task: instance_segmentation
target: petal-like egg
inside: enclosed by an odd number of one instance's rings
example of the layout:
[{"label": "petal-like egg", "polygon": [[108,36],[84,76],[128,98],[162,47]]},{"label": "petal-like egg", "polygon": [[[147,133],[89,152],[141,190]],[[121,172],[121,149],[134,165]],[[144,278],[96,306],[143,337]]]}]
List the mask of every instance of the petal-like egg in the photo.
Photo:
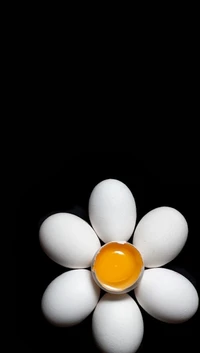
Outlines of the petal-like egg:
[{"label": "petal-like egg", "polygon": [[143,320],[142,315],[138,306],[134,300],[127,294],[118,295],[110,294],[105,294],[98,303],[93,314],[92,325],[93,334],[97,345],[104,353],[133,353],[137,351],[142,341],[144,329]]},{"label": "petal-like egg", "polygon": [[43,295],[41,305],[43,314],[48,321],[53,325],[66,327],[76,325],[82,321],[92,312],[96,305],[99,299],[100,293],[100,289],[93,280],[90,271],[85,269],[81,269],[77,270],[73,270],[64,273],[59,276],[52,281],[46,289]]},{"label": "petal-like egg", "polygon": [[168,269],[160,268],[151,269],[145,270],[142,278],[139,284],[135,289],[135,294],[139,304],[142,306],[145,311],[155,318],[164,322],[171,323],[180,323],[189,320],[194,315],[198,308],[199,300],[197,292],[194,286],[187,278],[176,272]]},{"label": "petal-like egg", "polygon": [[136,206],[134,198],[131,192],[127,186],[120,181],[113,179],[106,179],[95,186],[90,196],[89,203],[89,215],[91,223],[94,229],[100,238],[103,242],[118,241],[127,241],[131,236],[133,232],[135,226],[136,220]]},{"label": "petal-like egg", "polygon": [[89,224],[77,216],[69,213],[57,213],[47,218],[40,227],[39,236],[41,246],[46,254],[55,262],[65,267],[72,268],[85,268],[90,266],[93,256],[100,247],[100,241],[93,229]]},{"label": "petal-like egg", "polygon": [[169,207],[159,207],[154,209],[149,212],[141,219],[136,228],[134,233],[133,240],[133,245],[139,250],[142,255],[144,261],[145,267],[157,267],[162,266],[171,261],[179,254],[186,242],[188,234],[188,226],[186,221],[183,215],[177,210],[173,208]]}]

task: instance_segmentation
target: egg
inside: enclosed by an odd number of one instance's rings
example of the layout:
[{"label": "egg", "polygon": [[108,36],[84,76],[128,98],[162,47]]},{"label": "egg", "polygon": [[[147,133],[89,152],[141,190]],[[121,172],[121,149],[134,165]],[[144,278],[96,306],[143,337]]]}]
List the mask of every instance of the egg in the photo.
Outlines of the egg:
[{"label": "egg", "polygon": [[101,299],[94,310],[92,321],[92,329],[95,341],[98,347],[105,353],[132,353],[136,352],[140,345],[142,340],[144,331],[143,319],[139,308],[135,301],[127,294],[118,295],[106,293]]},{"label": "egg", "polygon": [[46,254],[55,262],[65,267],[72,268],[85,268],[90,266],[93,256],[100,247],[100,241],[93,229],[89,224],[77,216],[69,213],[58,213],[52,215],[45,220],[42,224],[39,231],[39,238],[41,246]]},{"label": "egg", "polygon": [[154,269],[149,269],[145,270],[142,278],[139,284],[135,290],[135,294],[139,304],[140,304],[145,311],[158,320],[168,323],[180,323],[189,320],[196,312],[199,304],[199,300],[197,292],[195,288],[189,280],[177,272],[168,269],[160,268],[156,268]]},{"label": "egg", "polygon": [[179,254],[186,242],[188,234],[188,227],[187,222],[183,215],[177,210],[171,207],[159,207],[154,209],[149,212],[141,219],[136,228],[134,233],[133,240],[133,244],[140,252],[143,258],[145,266],[149,268],[162,266],[171,261]]},{"label": "egg", "polygon": [[135,226],[136,220],[136,207],[135,200],[131,192],[127,186],[120,181],[113,179],[106,179],[96,185],[92,192],[90,196],[89,203],[89,215],[90,221],[94,229],[102,241],[106,243],[107,242],[121,240],[127,241],[131,236],[133,232]]},{"label": "egg", "polygon": [[129,292],[136,286],[142,275],[144,270],[143,260],[140,254],[136,248],[131,244],[127,242],[122,241],[118,242],[111,242],[107,243],[103,246],[98,251],[93,260],[91,267],[92,274],[95,281],[101,288],[110,293],[120,294]]},{"label": "egg", "polygon": [[78,269],[69,271],[62,274],[52,281],[46,289],[43,295],[41,305],[42,311],[46,319],[53,325],[67,327],[76,325],[82,321],[92,312],[96,305],[99,299],[100,293],[100,289],[93,280],[90,271],[85,269]]}]

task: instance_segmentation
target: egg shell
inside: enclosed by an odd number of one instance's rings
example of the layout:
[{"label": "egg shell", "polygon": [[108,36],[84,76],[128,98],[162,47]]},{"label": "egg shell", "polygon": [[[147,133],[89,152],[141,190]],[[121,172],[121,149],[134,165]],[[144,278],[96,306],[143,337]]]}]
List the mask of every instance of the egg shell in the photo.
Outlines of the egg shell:
[{"label": "egg shell", "polygon": [[162,268],[156,268],[145,270],[142,278],[139,284],[135,290],[135,294],[139,304],[142,306],[145,311],[158,320],[168,323],[180,323],[188,320],[196,313],[199,303],[198,293],[192,283],[186,278],[180,274],[174,271]]},{"label": "egg shell", "polygon": [[66,327],[70,326],[74,326],[82,321],[92,312],[96,305],[99,299],[100,293],[100,289],[93,280],[90,271],[85,269],[80,269],[78,270],[73,270],[66,272],[62,274],[52,281],[46,289],[43,295],[41,305],[42,311],[46,319],[53,325]]},{"label": "egg shell", "polygon": [[55,262],[65,267],[72,268],[85,268],[90,266],[93,256],[100,247],[100,241],[93,229],[89,224],[77,216],[69,213],[58,213],[53,215],[52,215],[45,220],[40,227],[39,236],[41,246],[46,254]]},{"label": "egg shell", "polygon": [[127,294],[118,295],[106,293],[101,299],[97,305],[93,314],[92,323],[92,327],[94,338],[98,347],[105,353],[132,353],[136,352],[140,345],[142,340],[144,331],[143,319],[139,308],[135,301]]},{"label": "egg shell", "polygon": [[136,206],[134,198],[131,192],[127,186],[120,181],[113,179],[106,179],[95,186],[90,196],[89,203],[89,215],[91,223],[94,229],[100,238],[104,243],[111,241],[122,240],[127,241],[131,236],[133,232],[135,226],[136,220]]},{"label": "egg shell", "polygon": [[142,256],[144,261],[145,267],[157,267],[162,266],[171,261],[179,254],[186,242],[188,234],[188,226],[186,221],[183,215],[177,210],[173,208],[169,207],[159,207],[152,210],[145,215],[140,221],[136,227],[133,238],[133,244],[140,252]]}]

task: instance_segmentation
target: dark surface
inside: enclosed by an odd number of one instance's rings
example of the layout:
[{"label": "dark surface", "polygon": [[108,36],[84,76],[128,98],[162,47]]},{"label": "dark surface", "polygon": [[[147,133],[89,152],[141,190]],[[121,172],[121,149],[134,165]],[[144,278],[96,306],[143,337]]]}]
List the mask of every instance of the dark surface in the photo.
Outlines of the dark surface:
[{"label": "dark surface", "polygon": [[[79,153],[72,158],[60,156],[49,156],[39,163],[37,159],[25,164],[19,182],[19,211],[17,219],[16,256],[17,279],[16,296],[16,305],[17,309],[16,324],[17,341],[21,350],[30,351],[55,347],[56,352],[99,352],[93,341],[91,329],[91,315],[79,325],[68,329],[54,327],[47,323],[41,314],[40,305],[42,294],[49,283],[66,269],[51,261],[41,250],[38,241],[38,232],[41,222],[50,214],[61,211],[72,212],[88,221],[87,209],[89,196],[94,186],[103,179],[110,178],[115,178],[125,183],[131,190],[135,198],[137,209],[137,223],[145,213],[156,207],[163,206],[170,206],[179,210],[187,220],[189,228],[189,235],[188,240],[184,248],[177,258],[165,267],[175,269],[190,279],[200,294],[199,253],[198,239],[199,235],[199,185],[193,169],[193,164],[190,160],[172,164],[166,159],[161,161],[150,156],[138,159],[133,155],[112,155],[100,154],[93,156]],[[152,318],[141,309],[143,314],[145,329],[143,342],[138,352],[161,352],[165,349],[172,352],[186,348],[190,351],[197,351],[200,347],[198,329],[200,323],[199,310],[192,319],[182,325],[171,325],[162,323]]]}]

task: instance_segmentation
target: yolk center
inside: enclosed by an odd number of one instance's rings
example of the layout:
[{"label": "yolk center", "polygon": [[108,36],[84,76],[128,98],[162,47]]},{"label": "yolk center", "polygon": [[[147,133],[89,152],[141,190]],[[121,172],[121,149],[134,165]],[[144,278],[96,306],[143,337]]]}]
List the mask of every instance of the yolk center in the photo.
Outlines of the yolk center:
[{"label": "yolk center", "polygon": [[103,246],[97,255],[93,264],[92,270],[95,274],[96,278],[103,287],[106,288],[122,290],[130,286],[137,280],[140,275],[141,271],[143,267],[143,261],[141,256],[138,250],[133,246],[129,243],[124,243],[112,242]]}]

